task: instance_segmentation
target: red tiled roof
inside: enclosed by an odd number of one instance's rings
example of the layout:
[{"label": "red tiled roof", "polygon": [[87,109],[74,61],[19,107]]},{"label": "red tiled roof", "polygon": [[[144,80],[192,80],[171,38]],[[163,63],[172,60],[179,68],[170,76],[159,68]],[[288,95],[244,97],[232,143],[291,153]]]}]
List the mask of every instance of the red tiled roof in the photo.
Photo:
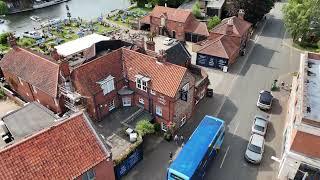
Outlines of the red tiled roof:
[{"label": "red tiled roof", "polygon": [[26,49],[19,47],[15,49],[11,49],[3,58],[0,62],[1,69],[9,72],[19,77],[25,81],[41,90],[49,95],[53,97],[57,97],[58,84],[59,68],[58,64],[45,57]]},{"label": "red tiled roof", "polygon": [[139,74],[149,77],[151,80],[150,84],[152,89],[160,93],[170,97],[174,97],[178,91],[181,82],[187,70],[186,68],[174,64],[168,63],[161,63],[157,62],[156,58],[123,48],[123,59],[125,64],[125,68],[127,75],[130,80],[135,82],[136,80],[135,76]]},{"label": "red tiled roof", "polygon": [[105,151],[92,130],[91,129],[83,114],[81,113],[61,122],[50,128],[42,131],[26,139],[21,142],[8,147],[0,152],[0,179],[14,180],[15,179],[73,179],[79,176],[96,165],[109,157],[109,154]]},{"label": "red tiled roof", "polygon": [[192,21],[190,21],[192,22],[188,24],[185,29],[186,32],[191,32],[195,34],[206,36],[209,36],[209,32],[208,31],[207,26],[204,22],[200,22],[196,20]]},{"label": "red tiled roof", "polygon": [[171,8],[162,6],[155,6],[150,15],[151,16],[159,18],[165,13],[166,13],[168,20],[184,23],[185,23],[188,18],[191,14],[191,12],[189,11],[184,10],[180,9]]},{"label": "red tiled roof", "polygon": [[144,17],[140,19],[140,23],[146,24],[150,24],[150,15],[146,15],[148,16],[144,16]]},{"label": "red tiled roof", "polygon": [[78,91],[84,95],[91,95],[102,90],[100,86],[97,82],[106,78],[110,75],[114,77],[115,78],[115,82],[123,78],[122,74],[121,53],[121,49],[119,49],[98,58],[82,65],[76,68],[72,71],[72,78]]},{"label": "red tiled roof", "polygon": [[240,47],[240,42],[239,38],[235,37],[232,37],[224,35],[220,35],[220,36],[212,40],[206,40],[203,42],[202,43],[202,47],[196,52],[198,53],[205,54],[218,57],[229,59],[230,57],[234,57],[232,56],[239,51]]},{"label": "red tiled roof", "polygon": [[212,33],[222,34],[226,34],[226,32],[227,24],[230,19],[232,20],[233,28],[233,34],[231,35],[241,37],[244,33],[248,31],[252,24],[235,16],[232,17],[228,18],[222,20],[222,22],[216,26],[216,27],[211,30]]},{"label": "red tiled roof", "polygon": [[318,158],[320,158],[320,136],[318,136],[307,133],[300,131],[293,131],[292,138],[293,140],[291,146],[291,150],[298,153],[303,154],[309,157]]}]

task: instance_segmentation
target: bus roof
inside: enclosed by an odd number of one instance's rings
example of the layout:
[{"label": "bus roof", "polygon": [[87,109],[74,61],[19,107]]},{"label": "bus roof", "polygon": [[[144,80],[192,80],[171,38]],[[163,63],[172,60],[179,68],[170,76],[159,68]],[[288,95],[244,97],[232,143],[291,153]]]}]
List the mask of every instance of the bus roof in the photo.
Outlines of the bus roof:
[{"label": "bus roof", "polygon": [[177,157],[170,166],[169,169],[177,171],[189,177],[190,178],[195,172],[204,155],[205,155],[207,151],[209,146],[221,127],[223,126],[224,121],[214,117],[206,115],[191,136],[188,141],[184,146]]}]

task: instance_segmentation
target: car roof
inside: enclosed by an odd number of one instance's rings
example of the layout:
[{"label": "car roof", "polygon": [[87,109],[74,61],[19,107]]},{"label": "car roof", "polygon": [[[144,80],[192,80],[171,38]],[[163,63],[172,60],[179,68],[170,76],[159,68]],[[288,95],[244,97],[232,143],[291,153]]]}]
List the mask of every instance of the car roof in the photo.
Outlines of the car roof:
[{"label": "car roof", "polygon": [[265,126],[267,124],[267,120],[265,118],[258,116],[256,116],[255,119],[255,124],[259,125],[260,126]]},{"label": "car roof", "polygon": [[257,146],[262,147],[264,141],[264,137],[260,135],[254,134],[251,136],[252,138],[250,143]]},{"label": "car roof", "polygon": [[165,40],[171,40],[173,38],[166,37]]}]

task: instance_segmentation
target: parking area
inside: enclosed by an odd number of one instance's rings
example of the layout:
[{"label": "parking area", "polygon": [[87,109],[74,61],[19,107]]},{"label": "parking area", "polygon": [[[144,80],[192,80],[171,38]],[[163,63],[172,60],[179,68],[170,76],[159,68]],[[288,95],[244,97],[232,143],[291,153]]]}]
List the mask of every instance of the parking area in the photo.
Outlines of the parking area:
[{"label": "parking area", "polygon": [[0,103],[0,117],[2,117],[8,113],[8,112],[13,111],[20,108],[20,106],[12,101],[10,100],[1,100]]}]

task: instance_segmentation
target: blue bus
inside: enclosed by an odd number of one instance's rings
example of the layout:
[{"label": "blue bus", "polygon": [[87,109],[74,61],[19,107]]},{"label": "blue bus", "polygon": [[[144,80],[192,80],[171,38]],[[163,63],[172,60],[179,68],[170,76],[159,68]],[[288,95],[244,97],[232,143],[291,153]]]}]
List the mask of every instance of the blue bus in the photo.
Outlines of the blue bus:
[{"label": "blue bus", "polygon": [[223,120],[210,116],[206,115],[200,123],[180,152],[176,158],[172,163],[168,169],[167,174],[167,180],[188,180],[203,179],[205,172],[206,167],[210,161],[216,155],[218,150],[221,146],[223,142],[224,138],[225,128],[225,124]]}]

